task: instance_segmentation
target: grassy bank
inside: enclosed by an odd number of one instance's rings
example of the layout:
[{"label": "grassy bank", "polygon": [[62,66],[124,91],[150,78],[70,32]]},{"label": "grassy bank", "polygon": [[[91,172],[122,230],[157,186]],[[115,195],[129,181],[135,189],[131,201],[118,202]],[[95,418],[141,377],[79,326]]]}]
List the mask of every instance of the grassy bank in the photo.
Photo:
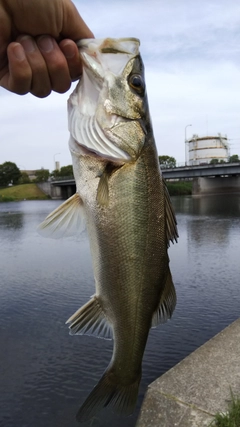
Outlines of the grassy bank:
[{"label": "grassy bank", "polygon": [[167,186],[170,196],[185,195],[191,195],[192,193],[192,182],[190,181],[178,181],[174,182],[166,181]]},{"label": "grassy bank", "polygon": [[[18,185],[11,187],[4,188],[0,188],[0,202],[16,201],[27,200],[42,200],[50,198],[44,194],[34,183],[29,183],[31,184],[26,184]],[[167,182],[168,189],[171,196],[180,195],[191,195],[192,187],[192,183],[189,181],[179,181],[177,182]]]},{"label": "grassy bank", "polygon": [[38,188],[36,184],[32,183],[28,184],[24,184],[0,189],[0,202],[16,201],[27,200],[41,200],[48,199],[48,196],[47,196]]}]

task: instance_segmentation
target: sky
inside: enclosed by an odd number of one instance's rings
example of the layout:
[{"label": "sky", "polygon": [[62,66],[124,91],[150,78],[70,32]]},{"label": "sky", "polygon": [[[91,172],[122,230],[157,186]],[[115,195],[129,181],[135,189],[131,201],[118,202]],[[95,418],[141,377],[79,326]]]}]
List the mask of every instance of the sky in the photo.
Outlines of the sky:
[{"label": "sky", "polygon": [[[185,163],[185,132],[188,139],[194,134],[201,136],[214,136],[220,133],[229,138],[230,154],[240,154],[240,3],[236,0],[190,0],[104,0],[92,0],[87,2],[83,0],[75,0],[74,2],[83,18],[93,32],[96,38],[115,37],[138,37],[141,42],[140,50],[144,63],[149,104],[158,154],[173,156],[179,166]],[[19,96],[0,88],[0,164],[6,161],[14,161],[21,170],[46,168],[52,171],[57,160],[61,167],[72,163],[68,147],[67,100],[75,85],[70,90],[65,94],[52,93],[48,98],[40,99],[31,95]]]}]

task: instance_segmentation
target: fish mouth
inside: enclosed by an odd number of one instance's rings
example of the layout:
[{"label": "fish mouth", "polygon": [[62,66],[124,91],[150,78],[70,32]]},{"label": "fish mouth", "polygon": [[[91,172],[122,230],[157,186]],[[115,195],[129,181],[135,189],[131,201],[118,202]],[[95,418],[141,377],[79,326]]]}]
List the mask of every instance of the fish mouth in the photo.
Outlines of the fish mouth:
[{"label": "fish mouth", "polygon": [[[83,39],[78,41],[77,44],[82,61],[87,69],[98,81],[102,82],[104,81],[105,73],[109,69],[108,58],[115,59],[111,63],[111,70],[116,74],[120,74],[126,62],[126,57],[129,59],[138,55],[139,53],[140,40],[136,38],[131,37],[127,38],[114,39],[110,38],[104,39]],[[104,61],[102,60],[104,56]]]},{"label": "fish mouth", "polygon": [[140,39],[132,37],[128,37],[126,38],[121,38],[115,39],[111,38],[101,39],[96,39],[92,38],[88,39],[81,39],[78,41],[76,43],[79,48],[84,48],[92,51],[97,50],[102,53],[120,53],[137,54],[139,49],[140,43]]}]

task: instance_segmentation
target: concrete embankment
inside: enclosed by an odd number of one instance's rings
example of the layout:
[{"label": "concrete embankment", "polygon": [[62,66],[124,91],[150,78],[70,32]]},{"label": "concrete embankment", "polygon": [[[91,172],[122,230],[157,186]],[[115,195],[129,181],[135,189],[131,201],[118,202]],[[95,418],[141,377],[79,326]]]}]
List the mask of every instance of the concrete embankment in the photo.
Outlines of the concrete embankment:
[{"label": "concrete embankment", "polygon": [[150,385],[146,394],[136,427],[208,427],[214,416],[217,412],[226,412],[231,396],[231,391],[240,397],[240,318],[233,323],[186,358],[155,381]]}]

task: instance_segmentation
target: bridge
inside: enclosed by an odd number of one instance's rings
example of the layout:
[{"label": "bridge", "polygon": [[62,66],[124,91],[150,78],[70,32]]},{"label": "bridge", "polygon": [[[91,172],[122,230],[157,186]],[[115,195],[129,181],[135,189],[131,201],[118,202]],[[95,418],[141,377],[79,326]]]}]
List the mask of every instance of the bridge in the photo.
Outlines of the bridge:
[{"label": "bridge", "polygon": [[201,177],[211,177],[234,176],[240,176],[240,162],[235,163],[229,163],[213,164],[190,166],[178,167],[172,168],[162,169],[162,172],[165,179],[187,179]]},{"label": "bridge", "polygon": [[[179,167],[162,169],[163,177],[167,180],[193,180],[193,195],[214,194],[219,193],[240,192],[240,162],[236,163],[231,163],[213,164],[190,166]],[[73,176],[56,178],[51,181],[41,185],[42,190],[53,198],[57,198],[66,199],[76,192],[76,187],[75,180]]]},{"label": "bridge", "polygon": [[192,179],[192,195],[197,196],[204,195],[219,194],[240,193],[240,162],[235,163],[229,163],[213,164],[190,166],[180,167],[163,170],[163,175],[166,180]]}]

